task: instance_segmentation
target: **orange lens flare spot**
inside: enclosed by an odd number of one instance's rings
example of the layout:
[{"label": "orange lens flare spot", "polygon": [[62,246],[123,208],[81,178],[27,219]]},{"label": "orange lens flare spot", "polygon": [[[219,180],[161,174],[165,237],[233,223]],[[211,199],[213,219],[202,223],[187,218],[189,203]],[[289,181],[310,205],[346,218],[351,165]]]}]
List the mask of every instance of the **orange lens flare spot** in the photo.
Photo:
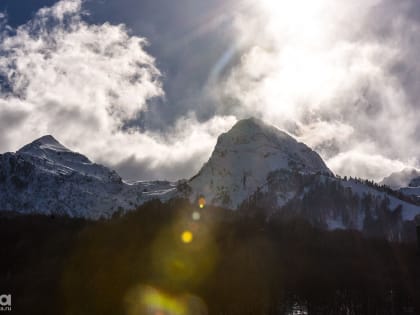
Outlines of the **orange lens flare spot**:
[{"label": "orange lens flare spot", "polygon": [[181,238],[182,242],[186,244],[191,243],[193,239],[193,235],[191,231],[185,230],[187,231],[185,231],[181,234]]},{"label": "orange lens flare spot", "polygon": [[202,210],[205,206],[206,204],[206,199],[204,197],[200,197],[198,201],[199,206]]}]

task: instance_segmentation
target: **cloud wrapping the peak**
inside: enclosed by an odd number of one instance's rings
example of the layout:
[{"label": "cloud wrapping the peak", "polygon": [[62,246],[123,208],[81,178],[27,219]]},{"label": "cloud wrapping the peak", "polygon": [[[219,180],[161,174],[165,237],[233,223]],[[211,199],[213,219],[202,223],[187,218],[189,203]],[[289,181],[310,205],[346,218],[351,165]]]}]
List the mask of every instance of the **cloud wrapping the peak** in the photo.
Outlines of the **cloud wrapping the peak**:
[{"label": "cloud wrapping the peak", "polygon": [[[87,155],[95,161],[105,163],[122,171],[123,177],[153,179],[159,177],[172,179],[192,175],[207,158],[215,142],[216,134],[225,130],[235,122],[233,118],[214,118],[201,124],[191,115],[178,122],[175,127],[165,134],[142,131],[135,127],[127,127],[127,121],[136,119],[141,111],[147,110],[151,99],[164,96],[160,72],[155,65],[155,59],[145,51],[146,39],[131,34],[124,25],[114,25],[107,23],[95,25],[83,21],[82,0],[61,0],[51,7],[40,9],[32,20],[12,31],[5,32],[0,43],[0,74],[5,80],[0,97],[0,151],[13,150],[45,134],[52,134],[65,145]],[[161,168],[168,172],[158,172]],[[185,164],[191,167],[187,171]]]},{"label": "cloud wrapping the peak", "polygon": [[[54,135],[64,144],[87,155],[94,160],[115,167],[125,178],[177,178],[192,176],[208,158],[219,134],[232,126],[237,119],[255,116],[284,129],[319,152],[332,170],[339,174],[379,179],[405,167],[419,167],[420,113],[419,109],[420,45],[417,39],[420,29],[420,3],[416,0],[357,0],[353,1],[317,0],[260,0],[192,1],[182,7],[170,0],[161,0],[151,3],[113,0],[102,2],[75,0],[61,0],[51,7],[41,9],[26,24],[14,29],[7,25],[7,14],[0,14],[0,151],[13,150],[46,133]],[[141,34],[148,34],[151,44],[145,51],[148,41]],[[127,22],[133,30],[128,29],[121,21]],[[90,6],[92,14],[84,10]]]},{"label": "cloud wrapping the peak", "polygon": [[[359,0],[347,2],[331,0],[298,1],[274,0],[262,0],[258,2],[243,0],[243,10],[238,11],[235,21],[238,44],[246,47],[238,64],[215,90],[215,98],[225,105],[221,108],[221,112],[244,116],[253,114],[289,131],[319,151],[330,167],[339,174],[379,179],[404,167],[418,165],[420,128],[419,94],[417,86],[420,81],[420,70],[415,55],[420,55],[420,45],[414,39],[420,30],[420,16],[410,17],[420,5],[413,0],[402,1],[380,0]],[[350,167],[348,161],[355,161],[355,165]],[[373,154],[379,158],[368,158]],[[379,161],[383,167],[377,167]]]}]

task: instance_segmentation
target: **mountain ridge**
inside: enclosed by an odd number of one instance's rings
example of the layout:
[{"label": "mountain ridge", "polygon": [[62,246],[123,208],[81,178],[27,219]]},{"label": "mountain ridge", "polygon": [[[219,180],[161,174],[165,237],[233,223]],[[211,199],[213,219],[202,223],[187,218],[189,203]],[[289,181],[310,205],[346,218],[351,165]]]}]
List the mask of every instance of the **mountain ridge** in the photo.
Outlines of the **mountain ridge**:
[{"label": "mountain ridge", "polygon": [[68,149],[50,134],[37,139],[13,153],[0,154],[0,210],[28,213],[54,214],[93,219],[108,218],[117,212],[125,212],[135,208],[152,199],[168,200],[178,197],[185,197],[193,201],[203,196],[209,204],[240,211],[252,208],[260,209],[268,219],[278,216],[305,216],[312,224],[329,229],[356,229],[372,233],[381,233],[390,239],[400,240],[407,222],[413,222],[414,217],[420,213],[420,206],[409,198],[400,198],[401,191],[394,191],[361,181],[336,177],[317,153],[285,132],[256,118],[249,118],[238,122],[228,131],[220,135],[210,157],[197,174],[189,179],[176,182],[156,181],[139,181],[131,183],[125,183],[116,172],[102,165],[91,162],[86,156]]},{"label": "mountain ridge", "polygon": [[114,171],[102,165],[91,162],[86,156],[68,149],[51,135],[47,135],[37,139],[23,147],[14,153],[10,152],[0,155],[0,210],[13,211],[24,213],[33,213],[67,215],[71,217],[82,217],[93,219],[112,216],[116,211],[127,211],[151,199],[158,198],[165,200],[171,196],[175,190],[175,184],[162,181],[140,182],[129,184],[123,182],[121,177]]}]

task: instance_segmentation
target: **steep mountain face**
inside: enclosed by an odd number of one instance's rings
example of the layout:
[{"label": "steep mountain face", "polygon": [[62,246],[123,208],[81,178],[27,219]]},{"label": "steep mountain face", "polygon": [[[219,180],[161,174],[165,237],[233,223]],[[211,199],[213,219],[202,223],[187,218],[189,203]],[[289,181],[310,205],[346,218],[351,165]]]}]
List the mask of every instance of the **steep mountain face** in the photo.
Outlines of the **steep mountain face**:
[{"label": "steep mountain face", "polygon": [[[195,195],[204,195],[210,203],[236,209],[252,194],[266,185],[271,173],[281,170],[290,170],[306,174],[323,173],[332,174],[319,155],[304,144],[298,142],[286,133],[255,118],[240,120],[230,131],[219,136],[216,146],[209,160],[202,168],[197,175],[192,178],[189,183]],[[287,196],[278,196],[283,201],[287,200]]]},{"label": "steep mountain face", "polygon": [[302,216],[319,227],[331,229],[357,229],[371,235],[382,236],[395,240],[403,239],[407,229],[411,231],[412,225],[406,228],[406,224],[413,224],[414,217],[420,213],[420,207],[409,200],[401,200],[399,193],[388,188],[384,188],[371,182],[337,177],[333,175],[317,153],[285,133],[256,119],[252,118],[240,121],[228,132],[220,136],[209,160],[198,173],[188,183],[191,200],[203,195],[209,203],[243,211],[254,209],[263,213],[268,218]]},{"label": "steep mountain face", "polygon": [[140,182],[129,185],[123,182],[119,175],[104,166],[93,163],[86,157],[78,153],[70,151],[51,136],[44,136],[25,146],[15,153],[6,153],[0,156],[0,210],[13,211],[24,213],[64,214],[74,217],[82,217],[96,219],[103,217],[108,217],[117,211],[130,209],[150,199],[158,197],[169,198],[175,189],[173,184],[166,182]]}]

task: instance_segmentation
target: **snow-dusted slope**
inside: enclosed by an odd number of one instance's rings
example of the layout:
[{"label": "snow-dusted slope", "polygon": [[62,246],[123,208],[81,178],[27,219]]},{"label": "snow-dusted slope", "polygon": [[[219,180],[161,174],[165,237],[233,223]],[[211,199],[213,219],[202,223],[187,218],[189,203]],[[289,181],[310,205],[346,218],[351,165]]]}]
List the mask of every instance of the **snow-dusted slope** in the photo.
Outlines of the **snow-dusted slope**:
[{"label": "snow-dusted slope", "polygon": [[286,133],[255,118],[249,118],[238,122],[230,131],[219,136],[216,146],[209,160],[202,168],[197,175],[192,178],[189,183],[194,193],[194,197],[204,195],[210,203],[235,209],[252,194],[267,183],[268,175],[275,171],[284,169],[297,171],[303,173],[331,173],[319,155],[304,144],[298,142]]},{"label": "snow-dusted slope", "polygon": [[270,179],[265,188],[257,192],[250,197],[245,205],[245,209],[251,209],[256,208],[260,211],[264,211],[269,219],[279,216],[283,218],[298,217],[303,217],[318,227],[330,229],[355,229],[376,237],[385,237],[389,239],[398,241],[403,239],[414,230],[414,218],[420,214],[420,206],[408,198],[403,197],[399,192],[377,185],[372,182],[352,179],[347,180],[335,176],[315,174],[304,174],[286,170],[283,170],[270,174]]},{"label": "snow-dusted slope", "polygon": [[380,191],[361,182],[354,180],[350,180],[346,181],[340,181],[341,185],[346,188],[350,188],[353,193],[358,195],[361,199],[364,196],[369,195],[376,199],[380,200],[384,200],[386,197],[389,201],[389,209],[395,209],[399,206],[401,206],[401,214],[402,220],[407,221],[414,220],[415,217],[420,214],[420,206],[418,206],[409,202],[399,199],[392,195],[387,194],[386,192]]},{"label": "snow-dusted slope", "polygon": [[86,157],[80,154],[69,150],[52,137],[48,135],[40,138],[25,146],[15,153],[6,153],[0,156],[0,210],[17,211],[23,213],[66,214],[73,217],[83,217],[96,219],[102,217],[108,217],[118,210],[128,210],[148,200],[156,198],[169,199],[175,191],[175,185],[167,182],[139,182],[131,184],[124,183],[118,174],[101,165],[93,163]]},{"label": "snow-dusted slope", "polygon": [[335,228],[346,229],[350,228],[362,231],[366,234],[378,237],[384,237],[390,240],[399,241],[410,238],[409,234],[414,233],[415,227],[414,219],[420,214],[420,206],[406,200],[400,199],[400,194],[391,192],[387,189],[383,190],[379,186],[368,184],[365,182],[352,179],[348,180],[334,179],[340,186],[344,188],[345,195],[349,198],[341,202],[340,207],[331,212],[326,211],[327,215],[326,222],[330,230]]}]

